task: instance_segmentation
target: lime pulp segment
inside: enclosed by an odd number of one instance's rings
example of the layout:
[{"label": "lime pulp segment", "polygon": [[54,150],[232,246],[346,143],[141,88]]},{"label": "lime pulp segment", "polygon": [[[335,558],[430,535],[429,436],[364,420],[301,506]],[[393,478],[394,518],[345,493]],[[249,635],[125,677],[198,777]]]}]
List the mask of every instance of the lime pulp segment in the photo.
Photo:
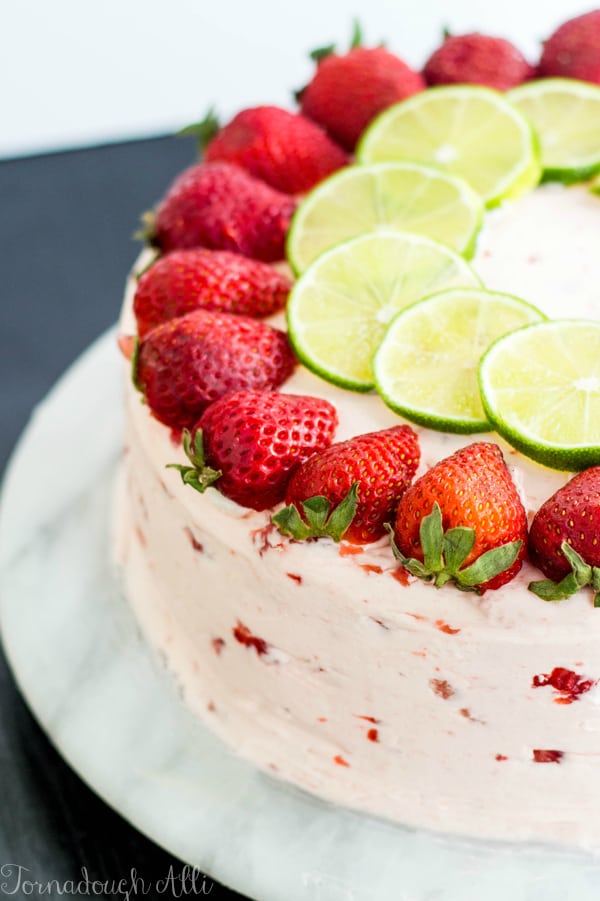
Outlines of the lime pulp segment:
[{"label": "lime pulp segment", "polygon": [[476,236],[482,222],[483,206],[479,196],[463,180],[437,169],[410,162],[349,166],[319,184],[301,203],[293,218],[287,242],[288,259],[296,272],[301,273],[320,254],[331,247],[361,234],[385,230],[422,234],[444,243],[468,257],[473,254]]},{"label": "lime pulp segment", "polygon": [[569,183],[587,179],[600,170],[600,87],[571,79],[549,78],[530,82],[510,91],[507,97],[520,112],[530,120],[539,138],[544,177]]},{"label": "lime pulp segment", "polygon": [[575,471],[600,463],[600,322],[592,320],[551,320],[519,330],[496,341],[482,359],[479,373],[480,389],[485,412],[497,431],[516,448],[533,459],[550,467],[566,471]]},{"label": "lime pulp segment", "polygon": [[330,382],[358,391],[369,391],[374,385],[372,360],[390,321],[400,310],[426,295],[455,286],[481,286],[480,280],[464,259],[444,245],[419,235],[391,233],[364,235],[339,245],[318,257],[298,280],[291,291],[287,311],[289,336],[297,354],[307,367]]},{"label": "lime pulp segment", "polygon": [[496,339],[506,333],[546,318],[539,310],[522,300],[510,295],[473,288],[457,288],[442,292],[418,302],[398,314],[392,321],[374,358],[375,386],[386,404],[405,418],[433,429],[466,433],[488,431],[490,426],[481,403],[478,381],[478,367],[481,356]]},{"label": "lime pulp segment", "polygon": [[483,199],[487,206],[493,206],[505,199],[518,197],[538,184],[541,173],[536,137],[530,123],[502,94],[488,88],[473,86],[445,86],[425,90],[391,107],[375,119],[362,136],[357,151],[358,160],[364,164],[390,160],[414,160],[439,167],[466,180]]}]

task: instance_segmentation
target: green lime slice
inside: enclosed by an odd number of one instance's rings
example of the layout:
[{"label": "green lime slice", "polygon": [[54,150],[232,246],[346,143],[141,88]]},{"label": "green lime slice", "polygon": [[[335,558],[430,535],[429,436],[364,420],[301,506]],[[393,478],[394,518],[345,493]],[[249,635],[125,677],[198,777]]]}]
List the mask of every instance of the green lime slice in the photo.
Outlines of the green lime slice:
[{"label": "green lime slice", "polygon": [[541,160],[546,180],[557,180],[567,183],[585,180],[600,170],[600,87],[572,79],[550,78],[527,83],[509,92],[507,96],[519,111],[530,120],[538,135],[541,149]]},{"label": "green lime slice", "polygon": [[295,284],[288,300],[287,314],[289,336],[297,355],[309,369],[331,382],[358,391],[369,391],[374,385],[372,359],[390,321],[400,310],[424,296],[453,286],[481,286],[480,280],[464,259],[446,246],[423,236],[399,233],[362,235],[325,252],[313,262]]},{"label": "green lime slice", "polygon": [[386,404],[405,418],[433,429],[463,433],[490,431],[490,426],[481,403],[478,381],[478,369],[481,356],[498,337],[532,323],[546,318],[538,309],[518,298],[505,294],[474,288],[455,288],[426,298],[405,309],[393,319],[375,356],[373,363],[376,387]]},{"label": "green lime slice", "polygon": [[509,443],[529,457],[552,468],[567,471],[576,471],[600,463],[600,322],[591,320],[551,320],[530,326],[502,337],[492,345],[481,361],[479,379],[483,406],[488,418],[495,428]]},{"label": "green lime slice", "polygon": [[483,215],[483,207],[480,197],[463,180],[436,169],[411,162],[400,162],[348,167],[324,181],[305,198],[295,213],[288,236],[287,247],[288,259],[296,272],[301,273],[318,256],[327,249],[361,234],[382,231],[398,231],[422,234],[446,244],[467,257],[472,256]]},{"label": "green lime slice", "polygon": [[484,200],[487,206],[493,206],[505,199],[519,196],[534,187],[540,179],[541,171],[536,136],[528,120],[498,92],[484,87],[456,85],[432,88],[417,94],[391,107],[375,119],[363,134],[357,149],[358,160],[362,163],[395,160],[412,160],[435,165],[465,179]]}]

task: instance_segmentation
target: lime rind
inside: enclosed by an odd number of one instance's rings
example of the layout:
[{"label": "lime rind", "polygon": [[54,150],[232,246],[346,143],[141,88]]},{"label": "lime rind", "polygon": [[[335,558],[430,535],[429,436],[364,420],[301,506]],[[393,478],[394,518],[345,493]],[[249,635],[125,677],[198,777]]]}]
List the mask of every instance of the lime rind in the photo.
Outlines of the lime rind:
[{"label": "lime rind", "polygon": [[411,161],[400,161],[346,167],[323,181],[300,203],[292,219],[286,243],[286,256],[295,273],[300,274],[321,252],[361,234],[391,230],[425,235],[446,244],[469,260],[474,253],[477,237],[483,220],[484,208],[480,197],[463,179],[434,167]]},{"label": "lime rind", "polygon": [[393,232],[362,235],[326,251],[311,264],[292,288],[287,307],[288,336],[298,357],[307,368],[329,382],[354,391],[365,392],[374,388],[372,360],[390,320],[402,309],[420,298],[448,287],[462,286],[481,287],[481,280],[465,260],[445,245],[423,236],[406,233]]},{"label": "lime rind", "polygon": [[[540,143],[543,172],[543,181],[558,181],[564,184],[571,184],[587,180],[600,172],[600,144],[597,137],[600,130],[600,87],[574,79],[562,78],[546,78],[532,81],[513,89],[506,94],[507,98],[532,124]],[[588,145],[587,152],[576,152],[574,147],[578,141]],[[598,105],[595,117],[589,109],[581,109],[591,104]],[[562,143],[556,139],[562,137]]]},{"label": "lime rind", "polygon": [[[577,471],[600,464],[600,322],[593,320],[566,319],[547,321],[527,326],[495,341],[483,357],[479,369],[479,382],[483,408],[494,429],[513,447],[531,459],[550,468],[567,472]],[[522,380],[521,386],[503,388],[494,382],[518,374]],[[538,359],[530,352],[545,340],[546,344]],[[548,433],[549,423],[553,434],[552,440],[540,433],[540,422]],[[580,433],[575,440],[564,437],[579,429]],[[583,432],[592,428],[592,437],[586,441]],[[552,374],[557,374],[556,382],[552,383]]]},{"label": "lime rind", "polygon": [[[492,427],[481,404],[478,383],[478,364],[480,355],[499,334],[519,328],[528,323],[544,321],[546,317],[540,310],[528,302],[513,295],[476,288],[454,288],[424,298],[404,309],[393,319],[375,356],[373,365],[377,390],[388,407],[410,421],[435,430],[466,434],[491,431]],[[493,338],[487,338],[491,327],[494,332]]]},{"label": "lime rind", "polygon": [[[493,125],[493,112],[503,115],[518,138],[515,145],[518,153],[504,176],[498,177],[492,187],[478,191],[489,209],[508,199],[515,199],[535,187],[541,179],[540,145],[531,123],[500,92],[481,86],[452,85],[432,87],[390,107],[374,119],[360,138],[356,152],[359,163],[370,164],[379,161],[409,159],[435,165],[467,180],[474,189],[479,190],[472,172],[483,173],[483,167],[474,162],[463,172],[454,159],[445,159],[443,151],[460,132],[463,125],[466,103],[478,103],[481,108],[473,118],[478,122],[477,129],[471,132],[470,141],[480,146],[495,143],[485,141],[483,132]],[[417,125],[437,149],[432,159],[432,146],[428,147],[424,157],[424,145],[415,140],[411,149],[408,139],[408,129],[399,129],[405,147],[396,151],[381,148],[386,132],[390,134],[398,121],[416,110]],[[449,99],[462,104],[462,113],[446,122],[450,108]],[[435,111],[428,120],[424,109],[434,103]],[[481,113],[487,106],[491,115],[487,117]]]}]

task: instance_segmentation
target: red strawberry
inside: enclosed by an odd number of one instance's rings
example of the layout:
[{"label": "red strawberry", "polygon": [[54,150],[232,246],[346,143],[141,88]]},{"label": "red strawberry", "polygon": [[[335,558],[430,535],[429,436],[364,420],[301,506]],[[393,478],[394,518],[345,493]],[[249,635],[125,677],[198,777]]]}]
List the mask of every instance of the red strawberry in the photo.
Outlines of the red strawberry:
[{"label": "red strawberry", "polygon": [[257,320],[225,313],[198,310],[155,327],[142,339],[134,363],[134,382],[143,393],[155,416],[170,427],[179,428],[192,426],[207,406],[227,394],[245,389],[260,391],[276,388],[289,377],[296,363],[285,333]]},{"label": "red strawberry", "polygon": [[600,84],[600,10],[595,10],[569,20],[562,24],[545,43],[539,66],[540,74],[544,76],[567,77]]},{"label": "red strawberry", "polygon": [[204,156],[207,162],[222,160],[237,164],[276,189],[291,194],[306,192],[324,178],[349,162],[346,154],[318,125],[302,116],[274,106],[263,106],[244,110],[236,115],[231,122],[222,128],[206,148]]},{"label": "red strawberry", "polygon": [[246,256],[268,262],[283,259],[285,238],[295,203],[293,198],[277,191],[250,175],[239,167],[229,163],[200,163],[186,170],[176,178],[158,208],[151,228],[150,241],[162,251],[199,246],[236,251]]},{"label": "red strawberry", "polygon": [[434,582],[437,588],[453,580],[460,588],[482,593],[487,589],[497,588],[509,581],[518,573],[523,561],[527,531],[526,514],[501,452],[496,444],[480,442],[469,445],[439,462],[408,488],[399,500],[394,535],[397,554],[403,565],[413,574]]},{"label": "red strawberry", "polygon": [[192,466],[177,466],[184,482],[202,491],[216,478],[221,492],[241,505],[259,510],[273,507],[283,499],[288,481],[294,470],[316,451],[321,451],[331,443],[338,423],[336,409],[326,400],[314,397],[269,392],[239,391],[214,403],[205,411],[197,425],[193,435],[187,432],[184,437],[184,446]]},{"label": "red strawberry", "polygon": [[273,518],[282,532],[300,540],[328,535],[337,541],[342,537],[349,541],[360,544],[375,541],[385,534],[385,523],[392,519],[398,499],[411,482],[419,463],[420,451],[417,435],[408,425],[400,425],[392,428],[361,435],[331,446],[322,452],[314,454],[293,474],[286,493],[286,507]]},{"label": "red strawberry", "polygon": [[600,606],[600,465],[579,473],[547,500],[539,509],[532,522],[529,539],[529,554],[532,561],[550,580],[533,583],[528,587],[545,600],[561,600],[569,596],[585,585],[591,585],[598,593],[596,606]]},{"label": "red strawberry", "polygon": [[533,76],[534,70],[516,47],[507,40],[478,33],[470,33],[464,35],[448,36],[440,47],[434,52],[425,65],[423,72],[428,85],[459,84],[474,84],[487,86],[502,91],[515,87]]},{"label": "red strawberry", "polygon": [[353,150],[360,135],[375,116],[384,109],[423,89],[425,84],[420,74],[412,69],[398,57],[382,47],[368,48],[357,46],[344,55],[329,54],[320,60],[314,77],[300,94],[301,113],[322,125],[336,141],[349,151]]},{"label": "red strawberry", "polygon": [[290,279],[269,265],[229,251],[195,248],[175,251],[157,260],[139,277],[133,304],[140,337],[161,323],[199,308],[245,315],[258,318],[271,315],[284,307],[291,287]]}]

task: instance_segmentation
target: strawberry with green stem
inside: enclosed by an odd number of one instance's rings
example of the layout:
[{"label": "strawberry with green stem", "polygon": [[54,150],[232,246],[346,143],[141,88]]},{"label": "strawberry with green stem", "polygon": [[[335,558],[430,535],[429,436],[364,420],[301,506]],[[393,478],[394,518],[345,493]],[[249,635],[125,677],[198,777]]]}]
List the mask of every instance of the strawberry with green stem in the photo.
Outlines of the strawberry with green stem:
[{"label": "strawberry with green stem", "polygon": [[207,408],[192,431],[184,434],[184,448],[190,465],[174,464],[185,483],[201,492],[214,482],[220,492],[241,505],[260,511],[274,506],[283,500],[288,482],[294,471],[313,453],[324,450],[333,440],[338,421],[335,407],[326,400],[315,397],[272,392],[238,391],[217,401]]},{"label": "strawberry with green stem", "polygon": [[331,445],[325,450],[312,456],[294,473],[286,492],[286,506],[272,518],[281,532],[297,540],[330,536],[334,541],[345,540],[360,544],[376,541],[385,534],[385,523],[393,517],[398,499],[411,482],[419,463],[420,453],[417,435],[409,425],[400,425],[391,428],[356,436],[346,441]]},{"label": "strawberry with green stem", "polygon": [[355,24],[351,48],[344,54],[336,54],[333,46],[321,49],[311,54],[317,62],[317,70],[308,85],[297,94],[303,114],[321,125],[345,150],[352,151],[365,127],[383,110],[425,88],[425,83],[421,75],[408,66],[405,62],[382,46],[367,48],[361,45],[362,37]]},{"label": "strawberry with green stem", "polygon": [[537,512],[532,522],[529,537],[529,555],[532,562],[542,570],[547,579],[530,583],[529,589],[542,599],[548,601],[558,601],[566,599],[584,587],[589,586],[595,591],[594,606],[600,606],[600,465],[581,471],[548,499]]},{"label": "strawberry with green stem", "polygon": [[522,566],[527,536],[527,516],[498,445],[486,442],[476,442],[443,459],[412,484],[400,498],[392,540],[393,551],[402,565],[412,574],[439,587],[451,582],[461,589],[481,593],[489,589],[496,589],[513,579]]}]

